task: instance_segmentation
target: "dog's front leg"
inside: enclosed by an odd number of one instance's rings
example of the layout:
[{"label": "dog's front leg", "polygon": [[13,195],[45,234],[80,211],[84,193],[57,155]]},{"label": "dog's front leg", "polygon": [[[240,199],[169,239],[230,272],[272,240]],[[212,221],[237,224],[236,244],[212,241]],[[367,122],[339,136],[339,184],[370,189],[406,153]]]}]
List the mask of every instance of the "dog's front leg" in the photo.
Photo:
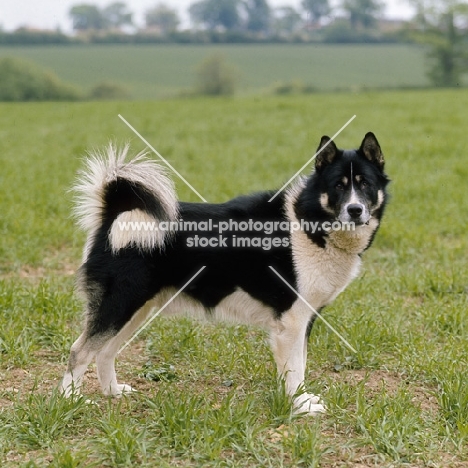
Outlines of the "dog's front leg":
[{"label": "dog's front leg", "polygon": [[271,344],[279,375],[284,379],[287,393],[293,399],[294,407],[298,413],[302,413],[315,414],[324,412],[325,408],[320,402],[320,397],[315,395],[304,393],[296,394],[301,388],[304,383],[304,379],[306,366],[308,325],[311,319],[311,311],[296,302],[291,309],[285,312],[280,319],[276,321],[275,326],[271,332]]}]

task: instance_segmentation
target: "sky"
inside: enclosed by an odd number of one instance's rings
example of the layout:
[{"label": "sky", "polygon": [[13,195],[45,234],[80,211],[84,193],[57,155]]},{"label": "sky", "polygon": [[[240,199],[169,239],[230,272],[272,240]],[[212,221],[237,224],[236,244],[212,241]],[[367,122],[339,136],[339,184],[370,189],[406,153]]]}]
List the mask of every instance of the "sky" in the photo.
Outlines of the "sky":
[{"label": "sky", "polygon": [[[55,29],[59,27],[65,32],[71,32],[71,23],[67,13],[73,5],[85,3],[98,5],[102,7],[114,2],[114,0],[0,0],[0,25],[5,30],[10,31],[22,26],[26,26],[45,29]],[[390,18],[409,18],[412,12],[408,0],[383,0],[386,6],[385,15]],[[144,12],[149,8],[161,2],[161,0],[123,0],[134,14],[134,20],[136,24],[143,25]],[[186,12],[189,5],[195,2],[195,0],[163,0],[164,3],[178,10],[185,25],[188,25],[188,16]],[[268,0],[271,7],[287,6],[299,7],[301,0]]]}]

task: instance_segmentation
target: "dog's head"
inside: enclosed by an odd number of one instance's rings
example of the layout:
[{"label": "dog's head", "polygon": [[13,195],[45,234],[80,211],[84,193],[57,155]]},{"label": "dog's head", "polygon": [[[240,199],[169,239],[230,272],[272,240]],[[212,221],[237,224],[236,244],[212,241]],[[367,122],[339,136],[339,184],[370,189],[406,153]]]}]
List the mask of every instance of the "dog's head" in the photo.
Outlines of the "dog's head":
[{"label": "dog's head", "polygon": [[320,204],[323,210],[342,223],[348,223],[352,222],[357,226],[367,224],[373,215],[380,218],[385,202],[385,188],[389,180],[384,172],[384,157],[379,144],[374,134],[369,131],[365,136],[358,150],[340,150],[329,137],[323,136],[319,145],[315,162],[315,167],[320,190]]}]

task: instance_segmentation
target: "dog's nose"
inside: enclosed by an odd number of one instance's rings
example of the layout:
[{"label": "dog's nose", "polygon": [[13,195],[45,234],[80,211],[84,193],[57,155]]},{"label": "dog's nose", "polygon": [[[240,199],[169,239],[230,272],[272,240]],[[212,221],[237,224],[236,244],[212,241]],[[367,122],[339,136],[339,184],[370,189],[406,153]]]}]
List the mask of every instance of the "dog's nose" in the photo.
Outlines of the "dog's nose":
[{"label": "dog's nose", "polygon": [[348,213],[351,217],[352,218],[359,218],[361,215],[363,211],[363,205],[354,203],[356,204],[350,204],[347,208]]}]

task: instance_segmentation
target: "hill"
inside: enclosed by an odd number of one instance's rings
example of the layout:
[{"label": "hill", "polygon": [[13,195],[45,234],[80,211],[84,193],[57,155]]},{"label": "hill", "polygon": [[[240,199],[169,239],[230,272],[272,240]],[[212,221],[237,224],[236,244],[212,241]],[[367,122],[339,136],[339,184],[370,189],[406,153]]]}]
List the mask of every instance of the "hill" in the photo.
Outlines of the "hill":
[{"label": "hill", "polygon": [[118,82],[128,88],[135,99],[152,99],[165,98],[183,93],[194,85],[196,65],[215,51],[221,51],[229,61],[241,71],[241,94],[257,94],[271,91],[272,87],[283,83],[300,82],[319,91],[344,90],[356,91],[368,88],[422,87],[429,85],[424,70],[424,53],[419,47],[406,45],[304,45],[267,44],[261,45],[112,45],[64,46],[0,47],[0,57],[13,55],[31,60],[54,71],[62,79],[81,87],[86,91],[104,81]]}]

